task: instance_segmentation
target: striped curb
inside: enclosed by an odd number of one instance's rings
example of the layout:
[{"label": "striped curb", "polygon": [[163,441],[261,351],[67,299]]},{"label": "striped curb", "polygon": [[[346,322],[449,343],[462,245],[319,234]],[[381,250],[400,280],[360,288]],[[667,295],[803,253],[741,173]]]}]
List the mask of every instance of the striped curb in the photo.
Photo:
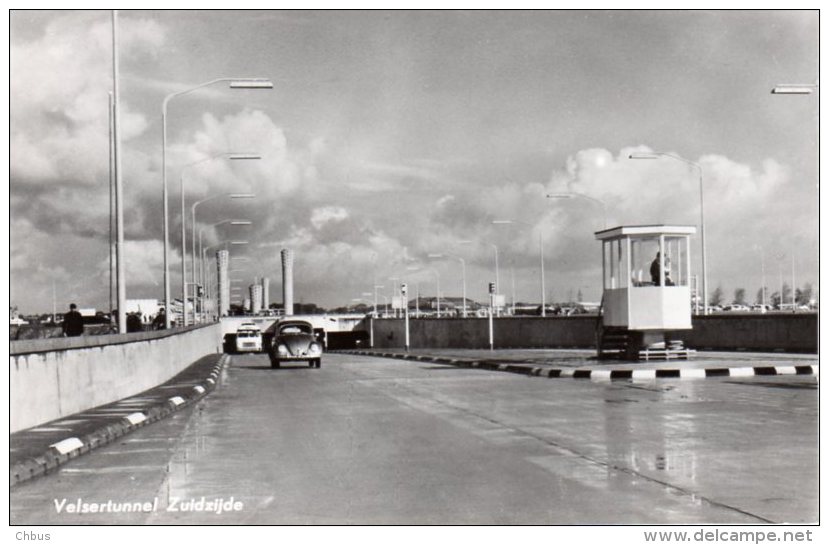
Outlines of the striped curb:
[{"label": "striped curb", "polygon": [[[140,412],[131,413],[115,423],[110,423],[95,431],[82,437],[69,437],[51,445],[43,455],[28,459],[10,466],[10,488],[39,476],[50,473],[70,460],[112,442],[117,439],[140,428],[163,419],[204,397],[215,388],[215,381],[205,380],[205,386],[198,385],[193,388],[194,394],[187,398],[175,396]],[[211,370],[218,375],[229,360],[229,356],[223,354]]]},{"label": "striped curb", "polygon": [[737,377],[803,375],[819,376],[819,365],[809,365],[793,366],[789,365],[771,366],[695,368],[688,369],[678,368],[646,369],[594,369],[537,367],[526,365],[477,360],[464,360],[452,358],[394,353],[383,353],[364,351],[343,351],[343,353],[358,355],[400,359],[444,364],[464,368],[470,368],[505,372],[549,378],[564,378],[587,379],[598,381],[605,380],[648,380],[660,378],[682,378]]}]

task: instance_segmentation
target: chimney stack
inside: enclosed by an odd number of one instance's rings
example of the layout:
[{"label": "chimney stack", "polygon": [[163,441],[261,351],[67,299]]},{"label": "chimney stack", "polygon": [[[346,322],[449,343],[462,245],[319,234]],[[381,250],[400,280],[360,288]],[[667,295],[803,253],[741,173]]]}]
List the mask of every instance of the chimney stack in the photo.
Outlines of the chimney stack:
[{"label": "chimney stack", "polygon": [[229,314],[230,294],[230,290],[228,274],[229,254],[228,250],[221,250],[216,253],[218,280],[218,312],[219,316],[226,316]]},{"label": "chimney stack", "polygon": [[281,252],[283,280],[283,297],[284,315],[289,316],[293,315],[293,262],[294,260],[293,251],[289,249],[283,249]]}]

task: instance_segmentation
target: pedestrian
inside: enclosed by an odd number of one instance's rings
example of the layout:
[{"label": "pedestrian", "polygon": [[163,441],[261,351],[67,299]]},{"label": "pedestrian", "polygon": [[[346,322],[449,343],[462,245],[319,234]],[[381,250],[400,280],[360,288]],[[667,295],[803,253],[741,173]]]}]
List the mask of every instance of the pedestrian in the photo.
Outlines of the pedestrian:
[{"label": "pedestrian", "polygon": [[143,331],[143,328],[140,315],[134,312],[128,314],[126,319],[127,333],[138,332]]},{"label": "pedestrian", "polygon": [[77,305],[73,303],[69,305],[70,310],[63,316],[62,331],[64,336],[68,337],[81,336],[84,331],[83,317],[81,315],[77,310]]},{"label": "pedestrian", "polygon": [[160,330],[166,328],[166,312],[164,308],[161,308],[152,323],[153,329]]}]

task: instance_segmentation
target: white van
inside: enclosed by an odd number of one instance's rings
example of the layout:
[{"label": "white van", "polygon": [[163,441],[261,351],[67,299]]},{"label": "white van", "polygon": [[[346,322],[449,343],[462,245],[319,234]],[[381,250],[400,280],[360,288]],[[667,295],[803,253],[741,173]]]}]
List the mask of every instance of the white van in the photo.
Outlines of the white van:
[{"label": "white van", "polygon": [[236,335],[236,352],[262,352],[262,335],[261,331],[257,325],[253,323],[242,323],[237,330]]}]

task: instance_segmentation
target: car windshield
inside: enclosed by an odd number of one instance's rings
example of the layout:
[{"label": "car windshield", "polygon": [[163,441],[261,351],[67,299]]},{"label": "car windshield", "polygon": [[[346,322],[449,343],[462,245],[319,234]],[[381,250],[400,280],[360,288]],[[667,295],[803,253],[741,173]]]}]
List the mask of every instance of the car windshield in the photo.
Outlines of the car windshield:
[{"label": "car windshield", "polygon": [[240,337],[255,337],[259,336],[257,331],[245,330],[241,330],[237,332],[237,336]]},{"label": "car windshield", "polygon": [[311,334],[311,327],[307,325],[299,324],[286,324],[280,328],[280,334],[286,335],[297,334]]}]

